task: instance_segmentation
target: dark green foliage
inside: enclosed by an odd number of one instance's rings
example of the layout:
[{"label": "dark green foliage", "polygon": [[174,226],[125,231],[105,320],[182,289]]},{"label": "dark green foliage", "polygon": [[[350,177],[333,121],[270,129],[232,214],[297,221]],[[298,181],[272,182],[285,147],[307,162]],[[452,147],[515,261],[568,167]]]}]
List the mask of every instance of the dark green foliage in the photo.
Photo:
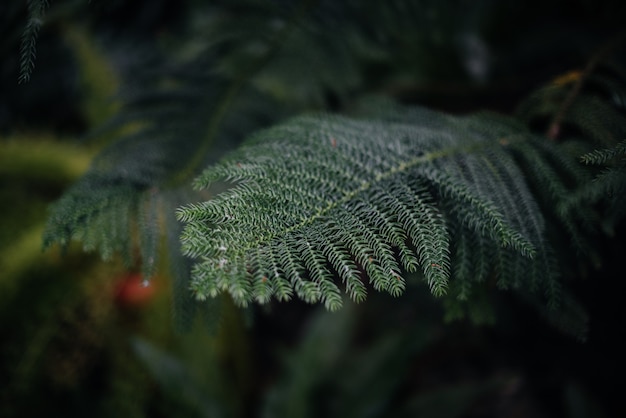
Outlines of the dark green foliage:
[{"label": "dark green foliage", "polygon": [[[329,417],[608,416],[605,411],[623,411],[619,381],[624,350],[622,257],[626,192],[626,79],[623,35],[610,33],[623,25],[625,7],[620,2],[544,0],[515,1],[355,0],[101,1],[1,2],[0,130],[20,142],[24,162],[0,140],[3,226],[0,280],[4,335],[2,369],[10,384],[0,387],[0,415],[130,416]],[[85,168],[59,168],[74,159],[64,146],[79,134],[93,158],[91,168],[70,187],[66,183]],[[43,237],[47,251],[40,256],[37,244],[44,227],[25,220],[53,199]],[[80,263],[73,239],[114,263]],[[135,273],[141,272],[153,299],[128,304],[129,277],[139,293],[147,290]],[[53,154],[31,150],[29,139],[41,129]],[[132,276],[109,271],[120,254]],[[46,195],[35,204],[22,196]],[[65,257],[57,259],[56,244],[65,248]]]},{"label": "dark green foliage", "polygon": [[49,4],[49,0],[28,0],[28,21],[22,35],[22,39],[20,51],[20,71],[19,82],[21,83],[29,81],[32,72],[35,65],[36,47],[37,38],[43,22],[45,12]]},{"label": "dark green foliage", "polygon": [[[237,183],[234,188],[205,203],[187,206],[179,211],[179,218],[188,224],[182,237],[184,253],[203,261],[194,268],[193,290],[202,299],[228,290],[241,305],[253,300],[265,303],[272,294],[282,301],[294,295],[311,302],[322,301],[331,311],[341,306],[341,297],[332,277],[339,277],[351,298],[359,302],[366,296],[363,271],[372,287],[398,296],[405,288],[404,273],[421,270],[433,294],[441,297],[449,286],[451,241],[458,239],[469,244],[456,247],[454,260],[466,265],[457,269],[453,281],[461,287],[459,298],[466,299],[472,283],[495,271],[499,287],[542,289],[553,303],[558,299],[558,288],[545,241],[543,219],[513,159],[503,148],[503,141],[523,150],[533,135],[515,124],[486,116],[455,118],[420,109],[398,109],[391,120],[379,119],[355,120],[330,116],[303,117],[258,134],[223,163],[205,171],[194,184],[204,188],[221,177]],[[490,255],[490,266],[479,254]],[[483,268],[483,274],[472,273]]]},{"label": "dark green foliage", "polygon": [[[233,103],[228,103],[234,112],[218,120],[206,118],[207,110],[224,100],[224,86],[228,86],[229,80],[196,78],[196,88],[202,82],[204,95],[185,86],[178,87],[176,80],[169,79],[176,87],[155,94],[142,91],[126,99],[125,111],[116,118],[106,130],[119,127],[132,131],[105,149],[93,163],[88,173],[77,183],[53,206],[44,237],[45,247],[55,243],[67,245],[73,237],[81,240],[86,250],[97,250],[106,258],[117,252],[125,255],[129,265],[141,263],[144,276],[148,279],[154,274],[162,236],[177,237],[179,225],[169,220],[176,206],[200,198],[185,186],[184,180],[207,162],[215,158],[209,151],[219,155],[230,141],[237,142],[241,135],[255,126],[263,125],[271,117],[265,114],[267,100],[253,92],[243,94]],[[179,266],[187,262],[180,260],[180,251],[168,251],[169,262],[181,283],[176,288],[177,294],[188,287],[186,280],[187,274]],[[180,316],[194,304],[188,301],[182,305],[176,304]],[[156,77],[149,86],[160,83],[162,78]],[[170,102],[175,97],[178,105],[172,106]]]},{"label": "dark green foliage", "polygon": [[[268,97],[235,76],[221,76],[217,70],[209,74],[198,72],[197,68],[202,65],[217,66],[217,47],[209,45],[190,61],[183,58],[165,68],[143,71],[134,78],[135,85],[119,96],[124,110],[92,135],[98,137],[116,132],[119,136],[98,155],[89,171],[53,206],[44,237],[44,247],[57,243],[66,246],[72,238],[81,240],[86,250],[98,250],[106,259],[119,252],[124,255],[128,265],[141,264],[146,281],[154,275],[163,236],[175,239],[179,234],[179,225],[172,221],[175,207],[199,199],[199,195],[189,190],[187,184],[201,168],[241,140],[242,136],[280,116],[282,108]],[[188,264],[176,247],[169,244],[168,261],[175,274],[176,316],[182,324],[188,323],[190,314],[197,309],[188,294],[188,269],[181,267]]]},{"label": "dark green foliage", "polygon": [[599,149],[582,156],[581,160],[586,164],[600,165],[605,167],[594,179],[590,184],[570,196],[566,204],[568,209],[577,207],[584,201],[603,202],[604,211],[601,215],[602,219],[601,224],[604,230],[613,235],[617,226],[626,214],[626,171],[626,139],[609,149]]},{"label": "dark green foliage", "polygon": [[[599,145],[612,147],[624,133],[622,74],[618,61],[597,71],[597,63],[536,92],[519,107],[516,119],[485,112],[459,117],[422,108],[389,104],[362,105],[351,99],[375,91],[392,91],[404,79],[425,80],[483,80],[487,75],[469,67],[476,51],[465,44],[477,41],[491,3],[482,1],[475,14],[447,3],[399,1],[384,5],[374,2],[252,2],[243,0],[194,9],[193,24],[183,35],[184,42],[169,40],[168,64],[136,71],[120,94],[122,109],[101,132],[119,134],[97,157],[88,173],[54,205],[45,235],[45,246],[79,238],[87,250],[96,250],[106,257],[120,251],[130,264],[142,263],[145,277],[154,275],[163,236],[167,237],[167,259],[176,276],[174,292],[183,303],[178,316],[186,319],[196,308],[189,293],[201,301],[226,291],[240,304],[298,298],[310,303],[321,302],[332,311],[343,304],[343,291],[360,303],[372,288],[398,296],[420,275],[435,296],[443,296],[450,319],[471,311],[474,318],[490,319],[489,309],[478,309],[490,287],[534,296],[553,309],[560,305],[564,261],[577,250],[597,261],[590,237],[596,233],[604,212],[590,185],[596,173],[578,160]],[[603,229],[615,228],[622,215],[621,193],[606,209],[612,214]],[[602,180],[611,191],[620,185],[612,170]],[[182,234],[182,250],[175,245],[182,229],[172,215],[178,206],[177,217],[186,224]],[[340,112],[285,118],[319,108]],[[546,136],[537,133],[537,126],[550,122]],[[198,192],[188,190],[193,178]]]}]

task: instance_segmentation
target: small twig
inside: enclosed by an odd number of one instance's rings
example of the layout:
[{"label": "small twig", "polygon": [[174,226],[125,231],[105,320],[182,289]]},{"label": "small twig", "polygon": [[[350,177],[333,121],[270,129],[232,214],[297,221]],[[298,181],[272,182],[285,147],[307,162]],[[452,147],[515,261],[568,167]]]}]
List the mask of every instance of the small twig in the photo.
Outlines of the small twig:
[{"label": "small twig", "polygon": [[567,113],[580,93],[584,84],[594,71],[599,64],[617,47],[626,40],[626,32],[623,32],[602,46],[591,58],[584,69],[580,74],[569,93],[563,102],[560,108],[552,120],[546,134],[550,140],[556,140],[560,132],[561,125]]}]

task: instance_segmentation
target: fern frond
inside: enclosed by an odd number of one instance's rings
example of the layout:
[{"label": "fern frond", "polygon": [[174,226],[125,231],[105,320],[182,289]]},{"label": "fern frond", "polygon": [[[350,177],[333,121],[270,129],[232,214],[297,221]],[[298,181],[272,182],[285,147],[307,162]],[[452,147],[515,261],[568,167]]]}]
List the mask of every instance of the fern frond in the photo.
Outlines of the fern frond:
[{"label": "fern frond", "polygon": [[49,0],[28,0],[28,22],[22,34],[20,50],[20,72],[18,80],[19,83],[24,83],[29,81],[35,65],[36,53],[36,45],[39,32],[43,23],[45,12],[49,5]]},{"label": "fern frond", "polygon": [[[53,206],[44,237],[44,247],[57,243],[65,245],[73,238],[82,240],[86,250],[96,250],[106,258],[119,251],[131,263],[141,264],[146,279],[154,273],[161,237],[179,236],[178,226],[168,215],[173,208],[202,198],[197,194],[188,192],[188,184],[206,164],[211,163],[253,131],[281,117],[285,111],[283,106],[253,86],[252,79],[284,41],[279,30],[270,37],[274,44],[260,56],[254,57],[229,74],[219,68],[224,55],[230,52],[218,42],[191,52],[183,51],[167,65],[141,71],[133,77],[134,88],[126,89],[120,97],[122,106],[118,114],[95,134],[109,134],[113,132],[123,134],[96,157],[86,175]],[[184,306],[175,306],[176,315],[183,323],[197,309],[184,294],[188,291],[189,263],[182,261],[180,250],[173,250],[171,241],[168,248],[169,264],[175,274],[175,301],[181,300]]]},{"label": "fern frond", "polygon": [[598,149],[586,154],[582,155],[580,159],[583,163],[588,164],[592,164],[599,165],[608,163],[612,160],[619,156],[622,157],[626,156],[626,140],[623,140],[611,148]]},{"label": "fern frond", "polygon": [[[154,275],[159,256],[160,243],[163,236],[179,236],[177,221],[165,221],[168,211],[173,213],[175,207],[200,198],[187,190],[186,177],[197,173],[198,168],[214,160],[230,146],[239,142],[244,135],[280,115],[280,108],[254,90],[242,86],[235,97],[229,96],[228,91],[233,82],[217,75],[191,74],[180,71],[154,71],[142,79],[142,88],[122,96],[124,104],[118,115],[101,130],[106,134],[121,129],[127,133],[108,146],[95,158],[89,171],[52,206],[44,237],[44,248],[57,243],[66,246],[72,238],[82,241],[85,250],[98,252],[106,259],[117,253],[122,254],[128,264],[141,264],[143,275],[147,280]],[[169,265],[176,274],[174,300],[184,302],[175,306],[177,322],[184,324],[197,309],[187,295],[189,273],[182,272],[190,265],[180,260],[180,250],[168,248]],[[233,112],[218,114],[220,106],[226,107]]]},{"label": "fern frond", "polygon": [[[569,207],[565,203],[577,189],[591,181],[592,173],[582,169],[582,165],[576,163],[574,158],[568,159],[563,148],[544,137],[534,137],[529,139],[528,146],[512,146],[512,151],[520,166],[527,177],[533,193],[541,204],[541,209],[545,216],[549,218],[552,227],[560,228],[576,250],[582,254],[593,255],[594,251],[585,235],[597,222],[597,215],[587,203]],[[581,220],[590,220],[582,223]]]},{"label": "fern frond", "polygon": [[[181,238],[185,254],[196,259],[191,288],[200,300],[228,291],[241,306],[256,300],[264,303],[280,283],[281,293],[277,298],[283,300],[293,293],[284,287],[288,283],[297,296],[309,302],[321,301],[331,310],[342,305],[333,276],[341,278],[350,297],[359,301],[365,297],[367,286],[398,296],[405,289],[405,274],[420,268],[433,295],[444,295],[451,279],[463,284],[466,295],[473,280],[483,281],[490,271],[499,273],[501,287],[543,287],[550,298],[557,299],[556,279],[526,273],[535,269],[551,276],[542,215],[510,153],[501,144],[527,141],[531,135],[513,122],[479,115],[461,119],[416,108],[396,113],[393,118],[358,120],[337,116],[304,116],[259,133],[219,164],[207,169],[195,181],[196,188],[205,188],[218,179],[229,179],[235,186],[213,199],[179,208],[177,215],[186,224]],[[451,252],[465,264],[453,270],[458,276],[451,277]],[[469,243],[450,248],[458,236]]]},{"label": "fern frond", "polygon": [[580,160],[586,164],[604,166],[603,170],[589,183],[577,190],[564,201],[563,205],[566,210],[580,206],[582,202],[605,202],[604,210],[600,217],[602,219],[601,223],[605,231],[612,235],[616,226],[626,215],[626,139],[612,147],[594,150],[581,156]]},{"label": "fern frond", "polygon": [[[119,251],[128,254],[131,246],[128,232],[131,227],[129,215],[138,204],[138,200],[133,197],[133,189],[130,185],[109,182],[100,176],[93,174],[88,181],[83,181],[75,185],[57,204],[57,209],[53,211],[48,221],[47,232],[44,236],[44,248],[56,241],[64,246],[68,245],[71,238],[76,237],[83,241],[85,249],[91,251],[98,250],[105,259],[111,257],[114,252]],[[105,235],[99,235],[102,230],[108,231]]]}]

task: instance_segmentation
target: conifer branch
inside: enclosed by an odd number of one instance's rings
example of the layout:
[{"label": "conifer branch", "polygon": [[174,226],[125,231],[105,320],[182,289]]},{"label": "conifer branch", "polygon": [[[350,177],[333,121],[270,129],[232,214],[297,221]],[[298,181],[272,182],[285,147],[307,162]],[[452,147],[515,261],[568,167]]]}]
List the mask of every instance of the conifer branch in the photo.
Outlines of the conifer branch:
[{"label": "conifer branch", "polygon": [[[220,5],[222,12],[199,17],[208,33],[193,34],[193,51],[173,56],[167,67],[138,72],[132,88],[122,93],[123,106],[107,129],[124,128],[123,133],[95,159],[89,172],[53,206],[44,237],[45,246],[81,238],[86,249],[99,251],[106,258],[119,251],[133,264],[141,259],[146,277],[154,273],[160,239],[165,236],[175,282],[175,298],[190,305],[190,286],[196,299],[202,301],[227,292],[241,305],[299,299],[335,310],[342,306],[344,296],[361,303],[373,289],[397,296],[421,278],[435,296],[444,297],[451,310],[480,299],[488,286],[536,296],[550,307],[558,306],[561,290],[561,271],[551,233],[589,254],[588,233],[599,225],[609,231],[623,215],[622,166],[623,143],[611,149],[626,131],[626,120],[616,107],[586,90],[590,77],[578,75],[572,90],[554,89],[531,99],[524,110],[552,121],[554,126],[571,123],[580,130],[575,154],[565,143],[536,136],[518,121],[486,112],[459,118],[418,107],[374,106],[353,117],[324,115],[297,117],[266,130],[257,131],[303,109],[317,109],[328,96],[333,108],[342,108],[343,93],[363,94],[381,87],[379,80],[365,80],[380,69],[393,77],[411,72],[400,66],[412,49],[397,43],[396,23],[412,28],[421,7],[390,9],[379,4],[350,1],[335,15],[334,2],[323,2],[319,9],[304,0],[293,9],[282,2],[270,5],[245,1]],[[34,63],[34,43],[39,25],[26,31],[22,59],[27,79]],[[581,165],[577,157],[602,142],[610,151],[586,154],[584,161],[605,165],[601,169]],[[244,22],[255,22],[252,29],[241,23],[240,11],[252,3],[253,10]],[[214,162],[246,136],[249,140],[220,162]],[[28,6],[42,16],[47,2],[31,1]],[[183,318],[203,305],[193,304],[179,316]],[[291,11],[276,19],[275,6]],[[601,58],[594,58],[588,66],[590,74]],[[352,22],[353,12],[358,10],[363,21]],[[372,37],[370,21],[380,26]],[[602,187],[589,186],[594,176]],[[191,182],[198,192],[187,190]]]},{"label": "conifer branch", "polygon": [[[252,301],[267,302],[271,295],[287,300],[293,292],[284,287],[289,285],[301,299],[311,302],[321,300],[330,310],[342,306],[332,277],[340,277],[351,299],[363,300],[367,285],[358,270],[365,274],[373,288],[398,296],[405,289],[405,273],[420,269],[434,296],[444,295],[449,286],[451,267],[457,261],[451,259],[452,231],[464,231],[462,239],[471,239],[473,248],[488,248],[500,256],[499,263],[488,268],[500,275],[502,287],[523,286],[528,271],[542,272],[550,277],[529,276],[528,288],[544,289],[551,302],[557,304],[559,289],[544,235],[543,218],[515,163],[502,144],[524,148],[533,137],[523,129],[482,116],[458,118],[441,115],[431,120],[429,111],[412,108],[400,122],[381,119],[355,120],[331,116],[301,117],[258,134],[223,162],[206,170],[194,183],[197,188],[205,188],[220,177],[234,182],[233,188],[209,201],[188,205],[178,210],[178,218],[187,224],[182,234],[183,252],[196,259],[192,280],[192,288],[200,300],[228,291],[242,306]],[[472,260],[465,249],[460,257],[472,266],[454,272],[473,271],[486,260]],[[471,278],[460,276],[453,280],[470,284]],[[498,135],[508,132],[506,142]]]},{"label": "conifer branch", "polygon": [[44,22],[44,18],[45,12],[49,5],[49,0],[28,0],[28,22],[22,34],[22,39],[20,49],[20,71],[18,83],[25,83],[29,81],[35,66],[36,54],[36,45],[39,32]]}]

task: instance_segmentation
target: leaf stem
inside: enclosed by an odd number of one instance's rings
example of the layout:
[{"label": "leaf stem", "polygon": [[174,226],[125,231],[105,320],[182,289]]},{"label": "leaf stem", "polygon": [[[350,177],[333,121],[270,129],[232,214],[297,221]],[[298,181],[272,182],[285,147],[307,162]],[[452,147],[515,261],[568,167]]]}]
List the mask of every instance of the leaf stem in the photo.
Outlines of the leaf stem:
[{"label": "leaf stem", "polygon": [[626,31],[619,34],[601,47],[591,58],[582,72],[576,80],[572,88],[552,120],[546,133],[546,135],[550,140],[555,141],[560,133],[561,125],[567,113],[580,93],[584,84],[592,74],[600,63],[616,48],[623,42],[626,41]]}]

